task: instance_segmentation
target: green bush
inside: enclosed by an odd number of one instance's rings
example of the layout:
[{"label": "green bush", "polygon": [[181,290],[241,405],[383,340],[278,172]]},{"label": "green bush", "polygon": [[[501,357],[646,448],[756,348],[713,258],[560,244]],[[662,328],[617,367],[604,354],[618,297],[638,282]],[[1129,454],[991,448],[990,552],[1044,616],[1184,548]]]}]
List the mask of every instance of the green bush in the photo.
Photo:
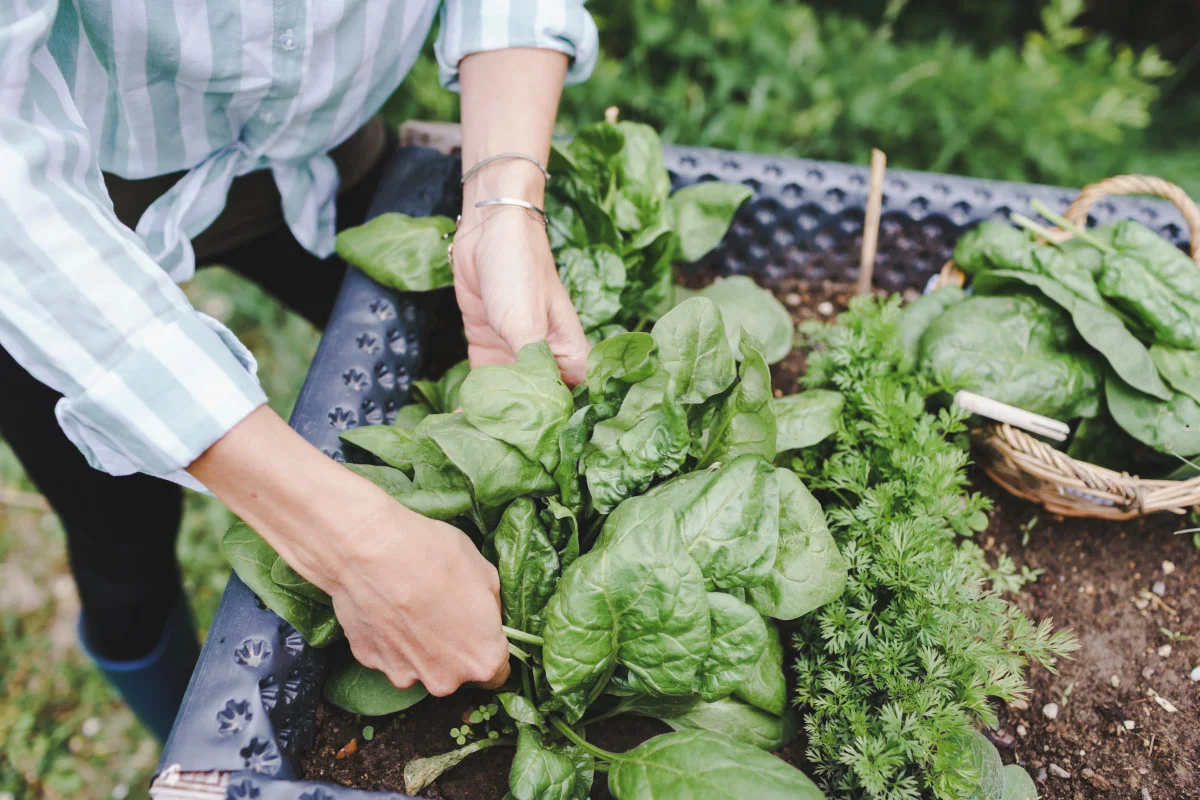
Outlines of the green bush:
[{"label": "green bush", "polygon": [[[1152,48],[1139,53],[1077,26],[1084,0],[1054,0],[1041,9],[1041,29],[1016,42],[1010,38],[1017,25],[1013,14],[990,19],[976,2],[954,12],[952,24],[994,32],[990,36],[933,32],[928,9],[918,8],[912,28],[925,35],[893,36],[893,30],[905,31],[904,1],[892,0],[877,22],[800,3],[769,0],[617,0],[591,7],[600,28],[603,54],[591,81],[565,91],[560,120],[567,131],[600,118],[608,105],[619,106],[623,118],[646,122],[661,130],[667,141],[751,151],[785,153],[820,159],[863,162],[873,145],[886,150],[893,166],[998,178],[1078,185],[1125,169],[1138,156],[1161,79],[1172,69]],[[390,107],[394,118],[451,118],[454,103],[416,83],[432,79],[433,71],[423,64]],[[983,51],[965,42],[1001,40]]]}]

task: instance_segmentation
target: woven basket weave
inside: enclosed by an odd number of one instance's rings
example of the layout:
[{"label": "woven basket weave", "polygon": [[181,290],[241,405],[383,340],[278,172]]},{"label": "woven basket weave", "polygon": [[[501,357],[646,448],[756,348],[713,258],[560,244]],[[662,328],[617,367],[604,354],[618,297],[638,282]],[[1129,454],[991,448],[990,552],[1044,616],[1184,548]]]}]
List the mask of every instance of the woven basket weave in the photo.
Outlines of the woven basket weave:
[{"label": "woven basket weave", "polygon": [[[1074,459],[1030,434],[1007,424],[992,424],[971,431],[978,462],[989,476],[1010,493],[1041,505],[1051,512],[1065,516],[1123,520],[1163,511],[1182,514],[1200,505],[1200,478],[1179,481],[1142,479],[1124,472],[1118,472]],[[1065,213],[1066,218],[1079,227],[1086,227],[1089,209],[1099,200],[1112,195],[1156,195],[1172,201],[1180,210],[1189,228],[1192,258],[1200,265],[1200,209],[1180,187],[1156,177],[1139,175],[1126,175],[1110,178],[1084,188]],[[939,275],[938,285],[963,285],[966,275],[950,260]],[[1056,240],[1070,239],[1071,234],[1055,229]]]}]

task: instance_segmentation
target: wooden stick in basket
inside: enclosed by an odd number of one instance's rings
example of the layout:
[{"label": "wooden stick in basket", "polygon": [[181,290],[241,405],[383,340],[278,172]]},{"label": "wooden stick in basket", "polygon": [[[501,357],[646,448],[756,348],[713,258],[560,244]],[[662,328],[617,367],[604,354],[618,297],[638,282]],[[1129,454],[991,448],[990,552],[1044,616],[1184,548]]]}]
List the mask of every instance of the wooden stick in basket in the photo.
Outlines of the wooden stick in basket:
[{"label": "wooden stick in basket", "polygon": [[864,223],[863,241],[857,290],[859,296],[867,295],[871,291],[875,258],[877,251],[882,202],[883,182],[886,165],[886,156],[881,150],[874,148],[871,155],[869,183]]}]

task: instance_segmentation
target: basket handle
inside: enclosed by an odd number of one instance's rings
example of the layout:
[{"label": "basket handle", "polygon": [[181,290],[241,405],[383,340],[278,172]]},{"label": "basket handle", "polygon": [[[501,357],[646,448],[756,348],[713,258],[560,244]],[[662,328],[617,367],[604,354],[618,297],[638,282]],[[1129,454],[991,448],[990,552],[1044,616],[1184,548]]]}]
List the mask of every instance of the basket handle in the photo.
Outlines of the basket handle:
[{"label": "basket handle", "polygon": [[1179,209],[1190,231],[1190,247],[1193,260],[1200,264],[1200,209],[1181,187],[1158,177],[1136,174],[1111,177],[1085,186],[1063,215],[1073,223],[1081,227],[1086,227],[1088,213],[1094,204],[1107,196],[1118,195],[1152,195],[1168,199]]}]

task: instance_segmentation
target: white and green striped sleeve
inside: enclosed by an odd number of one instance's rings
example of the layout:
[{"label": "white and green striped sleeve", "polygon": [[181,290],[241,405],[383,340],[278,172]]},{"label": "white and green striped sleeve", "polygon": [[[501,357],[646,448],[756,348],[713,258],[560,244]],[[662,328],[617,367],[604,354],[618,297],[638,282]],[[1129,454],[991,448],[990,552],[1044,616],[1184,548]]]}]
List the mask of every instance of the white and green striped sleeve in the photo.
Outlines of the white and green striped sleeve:
[{"label": "white and green striped sleeve", "polygon": [[462,59],[473,53],[519,47],[553,50],[567,54],[571,58],[566,84],[582,82],[589,77],[598,57],[598,35],[594,21],[584,7],[584,0],[446,0],[442,6],[440,27],[435,47],[441,81],[444,86],[457,91],[459,87],[458,66]]},{"label": "white and green striped sleeve", "polygon": [[95,467],[116,475],[141,471],[197,486],[182,469],[265,400],[250,355],[225,328],[195,311],[163,270],[148,256],[140,239],[116,220],[86,132],[61,72],[46,47],[58,0],[11,0],[0,4],[0,250],[0,345],[37,378],[65,395],[55,410],[65,432]]}]

